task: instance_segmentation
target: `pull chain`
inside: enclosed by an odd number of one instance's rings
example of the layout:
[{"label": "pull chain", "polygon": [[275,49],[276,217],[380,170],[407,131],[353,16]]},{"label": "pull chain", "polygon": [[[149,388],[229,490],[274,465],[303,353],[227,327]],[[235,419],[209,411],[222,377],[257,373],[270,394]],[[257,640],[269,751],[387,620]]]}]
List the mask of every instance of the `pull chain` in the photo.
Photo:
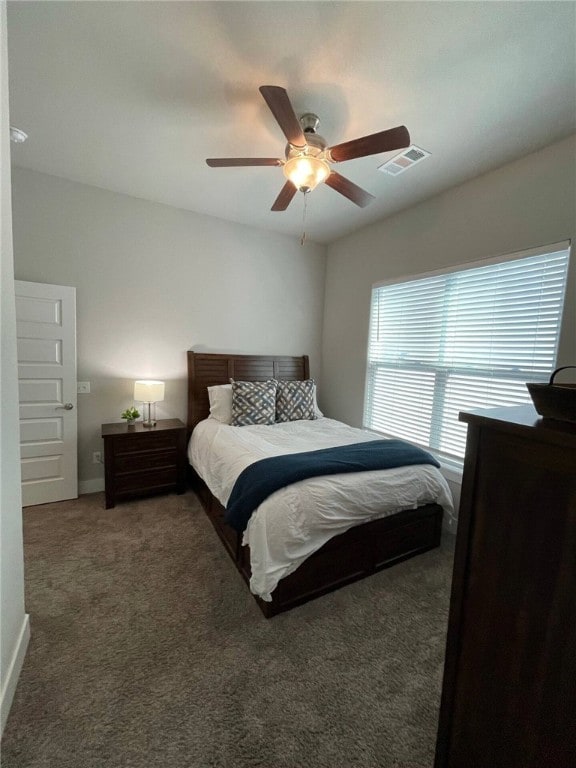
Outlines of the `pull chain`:
[{"label": "pull chain", "polygon": [[307,191],[303,191],[304,199],[304,203],[302,223],[302,235],[300,241],[300,245],[303,246],[306,240],[305,223],[306,219],[307,205]]}]

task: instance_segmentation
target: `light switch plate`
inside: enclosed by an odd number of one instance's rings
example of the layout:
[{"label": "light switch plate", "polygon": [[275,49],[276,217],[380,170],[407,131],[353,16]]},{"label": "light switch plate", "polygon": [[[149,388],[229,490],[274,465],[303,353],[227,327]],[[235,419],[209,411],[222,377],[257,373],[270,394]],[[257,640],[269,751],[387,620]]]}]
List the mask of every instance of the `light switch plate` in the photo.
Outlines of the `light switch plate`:
[{"label": "light switch plate", "polygon": [[89,394],[91,390],[90,387],[90,382],[77,382],[77,393],[80,394]]}]

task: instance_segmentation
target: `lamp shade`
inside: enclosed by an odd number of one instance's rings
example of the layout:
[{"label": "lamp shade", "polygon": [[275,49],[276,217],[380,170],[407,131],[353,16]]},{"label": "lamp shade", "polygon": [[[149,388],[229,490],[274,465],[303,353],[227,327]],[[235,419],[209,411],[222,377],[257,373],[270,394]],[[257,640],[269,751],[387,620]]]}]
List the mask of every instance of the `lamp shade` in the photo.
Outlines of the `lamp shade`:
[{"label": "lamp shade", "polygon": [[164,400],[164,395],[165,385],[163,381],[147,380],[140,380],[135,381],[134,390],[134,400],[136,401],[149,403],[154,402],[159,402]]}]

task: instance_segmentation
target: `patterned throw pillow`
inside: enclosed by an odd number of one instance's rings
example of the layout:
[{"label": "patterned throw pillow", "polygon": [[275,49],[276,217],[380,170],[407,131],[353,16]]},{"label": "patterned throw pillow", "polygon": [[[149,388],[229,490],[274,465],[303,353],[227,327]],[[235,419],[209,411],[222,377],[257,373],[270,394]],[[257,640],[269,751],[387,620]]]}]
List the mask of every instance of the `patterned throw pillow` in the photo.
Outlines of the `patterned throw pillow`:
[{"label": "patterned throw pillow", "polygon": [[313,379],[301,381],[278,381],[276,400],[276,422],[284,422],[298,420],[312,420],[316,418],[315,409],[315,383]]},{"label": "patterned throw pillow", "polygon": [[276,392],[277,382],[273,380],[261,382],[235,381],[231,379],[232,389],[232,426],[245,426],[257,424],[274,424],[276,409]]}]

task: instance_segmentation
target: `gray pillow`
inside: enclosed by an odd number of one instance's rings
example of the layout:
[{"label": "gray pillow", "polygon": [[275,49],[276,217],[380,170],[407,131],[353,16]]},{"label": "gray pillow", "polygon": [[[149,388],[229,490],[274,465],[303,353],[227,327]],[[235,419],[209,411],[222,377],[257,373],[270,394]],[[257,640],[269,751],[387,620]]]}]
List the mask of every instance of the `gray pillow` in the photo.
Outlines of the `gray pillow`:
[{"label": "gray pillow", "polygon": [[284,422],[298,420],[312,420],[316,418],[315,407],[315,383],[313,379],[301,381],[278,381],[276,396],[276,422]]},{"label": "gray pillow", "polygon": [[276,392],[277,382],[273,380],[259,382],[237,381],[231,379],[232,389],[232,426],[245,426],[259,424],[275,424],[276,408]]}]

